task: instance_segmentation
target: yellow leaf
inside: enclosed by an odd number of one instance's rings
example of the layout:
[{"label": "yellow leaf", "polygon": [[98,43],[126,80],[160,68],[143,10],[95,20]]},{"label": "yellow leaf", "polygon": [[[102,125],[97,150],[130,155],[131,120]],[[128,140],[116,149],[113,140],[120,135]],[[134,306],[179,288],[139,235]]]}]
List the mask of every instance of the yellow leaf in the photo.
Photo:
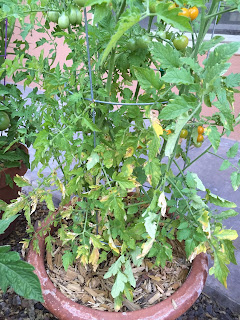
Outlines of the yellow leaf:
[{"label": "yellow leaf", "polygon": [[210,238],[211,234],[210,226],[209,219],[210,221],[209,212],[206,210],[205,209],[203,213],[198,220],[202,225],[202,227],[203,231],[209,233],[208,238]]},{"label": "yellow leaf", "polygon": [[90,262],[93,266],[93,271],[95,272],[97,270],[99,257],[99,250],[97,248],[93,248],[92,252],[89,258],[89,264]]},{"label": "yellow leaf", "polygon": [[132,156],[134,152],[134,148],[132,147],[128,147],[124,156],[126,158],[128,158]]},{"label": "yellow leaf", "polygon": [[141,254],[136,257],[136,259],[139,259],[145,257],[148,253],[152,247],[153,243],[154,243],[155,239],[150,238],[152,239],[147,240],[147,242],[142,245],[142,249],[143,249]]},{"label": "yellow leaf", "polygon": [[163,133],[163,129],[161,125],[160,124],[159,120],[157,118],[156,120],[152,122],[152,125],[155,132],[157,136],[162,135]]},{"label": "yellow leaf", "polygon": [[235,240],[238,236],[238,234],[236,230],[235,230],[225,229],[227,230],[222,230],[218,232],[215,236],[220,239]]},{"label": "yellow leaf", "polygon": [[203,252],[206,253],[207,248],[206,248],[205,244],[202,243],[197,246],[189,257],[188,259],[191,263],[197,255]]},{"label": "yellow leaf", "polygon": [[109,245],[112,250],[119,254],[119,250],[116,246],[111,236],[109,236]]},{"label": "yellow leaf", "polygon": [[161,209],[161,214],[164,218],[165,217],[167,204],[164,192],[161,192],[161,193],[158,200],[158,205]]}]

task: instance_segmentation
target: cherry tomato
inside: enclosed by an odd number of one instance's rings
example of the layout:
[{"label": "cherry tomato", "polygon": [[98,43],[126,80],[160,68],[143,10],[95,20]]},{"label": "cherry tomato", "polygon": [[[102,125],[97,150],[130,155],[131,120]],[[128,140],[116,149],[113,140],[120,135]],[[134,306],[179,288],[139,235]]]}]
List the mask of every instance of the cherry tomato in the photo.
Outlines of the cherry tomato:
[{"label": "cherry tomato", "polygon": [[127,43],[127,48],[131,51],[135,51],[137,48],[135,39],[130,38]]},{"label": "cherry tomato", "polygon": [[58,21],[59,16],[59,12],[55,11],[48,11],[47,16],[49,20],[49,21],[57,23]]},{"label": "cherry tomato", "polygon": [[75,25],[77,21],[77,13],[76,8],[72,7],[70,9],[69,20],[71,24]]},{"label": "cherry tomato", "polygon": [[198,134],[203,134],[204,132],[204,128],[202,126],[198,126]]},{"label": "cherry tomato", "polygon": [[197,142],[201,142],[205,139],[204,138],[202,134],[198,134],[197,141]]},{"label": "cherry tomato", "polygon": [[188,135],[188,131],[186,129],[182,129],[180,135],[181,138],[186,138]]},{"label": "cherry tomato", "polygon": [[0,129],[1,131],[5,130],[9,127],[10,123],[10,121],[9,117],[7,113],[3,111],[0,111]]},{"label": "cherry tomato", "polygon": [[178,13],[178,15],[186,17],[190,17],[189,10],[187,8],[183,8],[181,9],[182,11]]},{"label": "cherry tomato", "polygon": [[166,134],[168,135],[172,133],[173,132],[169,129],[170,130],[165,130]]},{"label": "cherry tomato", "polygon": [[192,20],[196,19],[199,13],[199,11],[197,7],[195,6],[191,8],[189,8],[189,15],[191,19]]},{"label": "cherry tomato", "polygon": [[166,35],[167,36],[165,31],[161,30],[157,32],[157,36],[158,36],[162,39],[166,39]]},{"label": "cherry tomato", "polygon": [[202,146],[202,142],[198,142],[194,144],[196,146],[194,147],[200,148]]},{"label": "cherry tomato", "polygon": [[65,29],[69,27],[70,23],[70,21],[68,15],[64,12],[59,16],[58,20],[58,24],[61,29]]},{"label": "cherry tomato", "polygon": [[146,35],[144,35],[136,39],[136,44],[137,48],[142,49],[147,49],[149,44],[150,44],[150,38]]},{"label": "cherry tomato", "polygon": [[74,0],[74,1],[78,6],[83,7],[85,6],[86,0]]},{"label": "cherry tomato", "polygon": [[174,47],[178,50],[182,50],[186,48],[188,44],[188,37],[184,35],[183,35],[181,36],[180,36],[174,39],[173,41]]},{"label": "cherry tomato", "polygon": [[76,20],[76,24],[81,24],[82,20],[82,14],[80,10],[78,9],[76,9],[77,19]]}]

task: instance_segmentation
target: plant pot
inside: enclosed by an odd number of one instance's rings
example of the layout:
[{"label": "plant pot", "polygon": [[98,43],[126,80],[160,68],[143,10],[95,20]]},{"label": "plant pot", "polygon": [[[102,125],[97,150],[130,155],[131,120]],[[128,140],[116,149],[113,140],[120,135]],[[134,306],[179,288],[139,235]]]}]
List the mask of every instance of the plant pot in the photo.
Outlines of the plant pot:
[{"label": "plant pot", "polygon": [[[9,168],[5,168],[0,171],[0,200],[2,200],[9,204],[12,200],[17,198],[18,197],[18,193],[21,191],[21,187],[18,187],[13,181],[13,188],[6,184],[5,174],[11,175],[10,176],[12,180],[17,173],[19,176],[23,176],[27,171],[27,168],[23,161],[20,161],[20,166],[18,167]],[[1,240],[8,236],[15,228],[17,223],[17,219],[15,219],[9,226],[5,231],[4,234],[0,234],[0,240]],[[28,154],[28,150],[24,145],[20,144],[19,148],[20,148],[27,154]],[[2,217],[2,211],[0,211],[0,220]]]},{"label": "plant pot", "polygon": [[[46,271],[44,262],[45,252],[45,236],[41,237],[38,235],[40,254],[37,254],[33,249],[33,245],[31,242],[30,246],[27,261],[35,267],[35,273],[39,278],[41,285],[44,301],[44,306],[56,317],[61,320],[114,320],[112,319],[119,320],[125,319],[134,320],[171,320],[175,319],[184,313],[188,309],[189,309],[199,296],[204,286],[208,272],[208,268],[207,255],[202,253],[194,259],[191,270],[184,284],[171,296],[165,300],[151,307],[136,311],[120,313],[114,312],[108,312],[95,310],[72,301],[61,293],[54,285],[48,276]],[[43,228],[50,220],[49,221],[42,223]],[[55,215],[51,215],[51,220],[53,221]]]}]

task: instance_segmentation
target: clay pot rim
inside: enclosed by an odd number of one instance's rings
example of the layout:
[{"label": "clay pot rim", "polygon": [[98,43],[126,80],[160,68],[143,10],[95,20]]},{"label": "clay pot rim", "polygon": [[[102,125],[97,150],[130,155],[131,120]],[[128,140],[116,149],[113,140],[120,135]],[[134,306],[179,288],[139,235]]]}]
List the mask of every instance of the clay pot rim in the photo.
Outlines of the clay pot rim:
[{"label": "clay pot rim", "polygon": [[[47,234],[41,238],[38,233],[38,235],[40,254],[38,255],[33,249],[33,245],[31,241],[27,261],[35,267],[35,272],[39,278],[41,285],[45,302],[43,305],[56,316],[63,320],[77,319],[106,320],[110,320],[114,319],[119,320],[126,318],[127,314],[131,320],[146,320],[171,320],[175,319],[184,313],[194,303],[201,293],[207,278],[208,270],[208,262],[207,255],[204,253],[199,254],[193,261],[192,266],[186,280],[178,290],[169,297],[157,304],[147,308],[135,311],[123,312],[111,312],[96,310],[72,301],[63,294],[54,285],[48,276],[46,271],[44,262],[45,248],[45,238]],[[60,310],[59,304],[66,307],[64,310]],[[43,228],[49,220],[41,225]],[[66,316],[64,316],[64,312],[68,312]],[[57,215],[58,210],[54,211]]]}]

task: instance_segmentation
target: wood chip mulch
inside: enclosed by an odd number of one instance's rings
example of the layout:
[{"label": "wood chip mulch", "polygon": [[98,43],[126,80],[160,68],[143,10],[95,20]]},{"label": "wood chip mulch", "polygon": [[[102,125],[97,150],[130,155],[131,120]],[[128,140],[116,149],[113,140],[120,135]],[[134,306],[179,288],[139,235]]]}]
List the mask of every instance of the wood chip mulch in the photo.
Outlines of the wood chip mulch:
[{"label": "wood chip mulch", "polygon": [[[60,285],[65,294],[73,294],[73,299],[84,302],[84,299],[89,306],[94,305],[98,309],[102,310],[104,304],[107,311],[112,307],[112,302],[109,298],[109,290],[111,290],[111,283],[106,283],[107,280],[101,281],[104,272],[104,265],[102,270],[97,270],[95,275],[92,270],[87,270],[79,266],[72,267],[66,272],[55,265],[55,259],[54,257],[52,268],[49,272],[49,276],[54,279],[58,273],[64,272],[69,282]],[[159,268],[155,270],[151,265],[151,261],[145,263],[144,268],[144,273],[138,268],[136,268],[134,275],[138,275],[137,287],[133,303],[124,301],[124,308],[130,310],[135,310],[140,307],[136,302],[141,301],[143,307],[154,304],[158,299],[168,295],[173,290],[179,286],[178,280],[172,275],[172,282],[167,284],[160,279]],[[54,316],[47,311],[41,304],[32,300],[27,300],[14,293],[12,289],[8,289],[4,294],[0,289],[0,320],[58,320]],[[206,294],[202,293],[194,304],[185,314],[178,318],[178,320],[197,320],[201,319],[226,320],[240,320],[240,315],[233,314],[230,309],[221,307],[214,301],[209,298]],[[20,216],[16,230],[5,239],[0,242],[0,245],[11,245],[12,250],[18,251],[21,256],[22,247],[21,240],[27,236],[26,231],[26,223],[24,217]],[[41,220],[47,212],[45,204],[39,204],[36,211],[33,215],[33,219],[37,220]],[[175,270],[179,269],[182,262],[177,259],[173,263]],[[173,273],[169,264],[163,273],[163,276],[167,276],[168,272]],[[51,276],[54,270],[55,275]],[[102,275],[96,277],[98,273]],[[86,276],[83,275],[86,271]]]}]

